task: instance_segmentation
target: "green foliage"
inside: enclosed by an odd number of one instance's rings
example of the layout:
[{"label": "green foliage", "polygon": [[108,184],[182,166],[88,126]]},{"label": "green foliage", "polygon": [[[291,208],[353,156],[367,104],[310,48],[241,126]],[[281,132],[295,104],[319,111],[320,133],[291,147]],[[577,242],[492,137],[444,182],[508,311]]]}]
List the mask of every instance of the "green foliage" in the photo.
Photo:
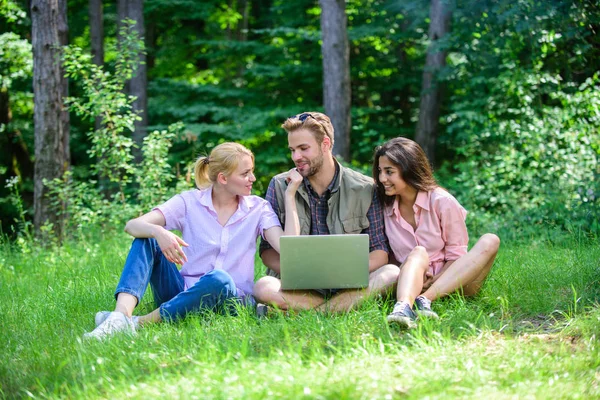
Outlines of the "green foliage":
[{"label": "green foliage", "polygon": [[15,220],[16,224],[16,234],[22,244],[25,241],[31,242],[33,237],[33,227],[31,222],[27,217],[27,210],[25,209],[19,188],[19,177],[13,177],[7,181],[5,186],[10,192],[8,198],[17,212],[18,218]]},{"label": "green foliage", "polygon": [[124,93],[125,85],[139,61],[137,56],[143,49],[143,43],[135,34],[134,28],[135,22],[131,20],[126,20],[120,34],[123,39],[113,73],[105,71],[103,67],[92,64],[90,54],[84,54],[82,48],[66,46],[63,58],[66,75],[81,82],[83,94],[81,97],[72,97],[67,100],[70,109],[78,115],[90,118],[100,118],[102,128],[88,133],[92,145],[88,152],[91,157],[96,158],[96,162],[93,166],[93,171],[110,182],[117,185],[123,202],[125,198],[125,185],[131,181],[133,173],[132,161],[133,157],[131,150],[134,144],[129,134],[133,131],[135,121],[141,119],[132,108],[133,97]]},{"label": "green foliage", "polygon": [[[92,160],[92,171],[103,179],[115,185],[116,189],[107,199],[105,186],[99,185],[97,180],[76,177],[68,170],[62,178],[45,183],[49,188],[49,195],[56,210],[64,218],[66,230],[71,235],[84,236],[87,229],[101,225],[109,227],[122,226],[124,220],[140,214],[174,194],[171,182],[175,176],[167,157],[172,141],[183,129],[183,124],[173,124],[166,130],[152,132],[145,137],[142,149],[143,159],[141,165],[136,168],[133,163],[132,149],[134,145],[130,135],[134,128],[133,123],[140,117],[131,109],[134,98],[122,92],[136,65],[136,56],[143,46],[133,29],[134,21],[126,21],[120,34],[123,38],[113,74],[91,63],[91,57],[75,46],[65,47],[64,62],[66,73],[81,84],[82,97],[69,97],[68,104],[77,114],[91,119],[100,118],[102,128],[88,133],[92,147],[87,151]],[[181,183],[176,189],[182,189]]]},{"label": "green foliage", "polygon": [[[600,15],[591,10],[586,14],[586,5],[568,2],[546,3],[532,1],[502,2],[482,2],[472,9],[458,10],[458,19],[472,22],[475,15],[480,16],[474,26],[453,32],[454,39],[461,47],[449,56],[452,71],[445,77],[452,90],[445,119],[446,133],[441,138],[442,145],[452,150],[453,157],[442,169],[442,180],[478,218],[497,220],[501,228],[513,235],[535,235],[542,225],[567,232],[600,233],[600,203],[598,133],[600,129],[600,112],[598,71],[600,66],[582,62],[585,58],[597,56],[593,38],[587,29],[600,21]],[[579,76],[574,75],[570,63],[559,63],[567,58],[581,67]],[[537,17],[524,20],[520,17],[524,12]],[[580,29],[574,28],[571,23],[581,19]]]},{"label": "green foliage", "polygon": [[142,170],[136,177],[139,185],[138,198],[140,205],[145,209],[156,204],[166,197],[169,182],[174,178],[173,174],[167,160],[168,151],[171,146],[171,139],[176,135],[170,130],[168,131],[154,131],[144,138]]},{"label": "green foliage", "polygon": [[[52,200],[52,205],[56,211],[61,215],[64,221],[64,230],[74,236],[80,236],[83,231],[93,226],[98,226],[103,223],[112,215],[117,214],[113,204],[102,196],[98,189],[96,180],[76,181],[73,177],[71,171],[66,171],[64,175],[61,179],[57,178],[50,182],[47,181],[43,183],[48,187],[49,196]],[[117,209],[121,208],[116,205]]]},{"label": "green foliage", "polygon": [[[174,194],[174,188],[168,184],[176,177],[171,166],[168,162],[168,152],[172,144],[172,139],[176,137],[183,129],[183,124],[180,123],[169,126],[169,129],[164,131],[154,131],[144,138],[144,143],[142,148],[143,158],[140,171],[136,173],[136,182],[138,183],[136,203],[141,213],[150,209],[150,208],[159,204]],[[181,191],[182,186],[178,185],[175,191]],[[189,189],[190,184],[184,184],[185,189]]]},{"label": "green foliage", "polygon": [[12,32],[7,32],[0,35],[0,87],[5,90],[10,88],[14,79],[27,79],[31,77],[33,68],[32,51],[32,47],[30,43],[23,39],[18,35]]},{"label": "green foliage", "polygon": [[[155,126],[164,127],[176,120],[184,121],[188,130],[185,143],[175,143],[172,153],[173,159],[191,159],[193,154],[208,151],[221,140],[237,140],[247,145],[256,153],[257,193],[263,195],[271,176],[290,167],[286,136],[280,127],[285,118],[307,110],[322,110],[322,64],[320,44],[320,9],[314,0],[293,2],[275,1],[271,3],[251,2],[247,35],[240,31],[242,9],[237,9],[236,23],[229,21],[226,29],[218,22],[224,11],[217,2],[209,2],[207,6],[189,5],[185,16],[169,2],[151,2],[152,14],[160,27],[168,14],[173,22],[158,36],[167,43],[170,50],[149,51],[149,57],[156,55],[156,64],[149,86],[149,113]],[[384,139],[401,134],[413,136],[412,109],[418,101],[418,90],[413,87],[419,83],[424,52],[421,33],[411,28],[426,26],[422,8],[391,9],[387,1],[352,1],[347,3],[352,60],[351,69],[353,92],[352,165],[369,164],[373,147]],[[232,2],[226,7],[228,13],[241,2]],[[200,21],[194,30],[190,23],[190,18]],[[172,41],[177,34],[182,40]]]},{"label": "green foliage", "polygon": [[8,0],[2,0],[0,3],[0,14],[7,22],[12,23],[18,23],[26,19],[26,13],[19,6],[16,1]]},{"label": "green foliage", "polygon": [[[18,179],[18,190],[21,196],[20,203],[25,210],[25,214],[15,207],[11,198],[15,194],[4,185],[0,186],[0,220],[3,230],[14,235],[22,230],[22,226],[13,225],[13,221],[21,221],[22,216],[30,219],[29,207],[29,198],[33,186],[32,181],[31,160],[26,159],[29,155],[26,149],[33,149],[33,107],[32,80],[32,47],[27,38],[30,31],[29,22],[25,13],[17,1],[3,0],[0,4],[0,36],[0,146],[3,150],[0,154],[0,181],[11,180],[15,175]],[[14,148],[22,149],[22,159],[12,153]],[[21,165],[24,160],[27,165]]]},{"label": "green foliage", "polygon": [[[597,199],[599,192],[596,184],[598,175],[598,131],[600,127],[600,100],[598,82],[591,79],[571,94],[562,91],[555,78],[530,76],[518,77],[510,72],[488,83],[503,88],[504,96],[514,93],[518,98],[518,104],[507,104],[491,97],[489,106],[480,114],[473,115],[471,121],[481,117],[481,124],[477,124],[478,136],[464,129],[456,138],[462,142],[455,150],[466,160],[454,166],[459,172],[454,180],[464,188],[469,187],[468,201],[477,208],[504,215],[510,212],[522,213],[538,220],[530,221],[536,224],[549,222],[565,224],[581,206],[594,213],[590,219],[578,219],[582,223],[592,223],[599,216]],[[533,98],[538,85],[553,86],[550,97],[558,105],[533,108],[529,99]],[[598,225],[581,226],[598,232]],[[506,92],[507,86],[515,89]]]},{"label": "green foliage", "polygon": [[[453,14],[451,32],[439,46],[449,51],[448,65],[436,78],[445,84],[437,149],[440,181],[454,193],[478,219],[473,223],[482,230],[499,228],[517,234],[534,233],[540,224],[551,225],[551,232],[598,232],[597,120],[591,117],[597,108],[595,73],[600,72],[600,11],[595,2],[522,0],[449,1]],[[186,128],[173,137],[168,154],[169,174],[180,176],[185,164],[224,141],[235,140],[256,152],[256,194],[263,195],[271,176],[291,166],[285,134],[280,127],[284,119],[301,111],[322,109],[322,73],[320,8],[316,0],[284,1],[144,1],[148,76],[148,132],[165,130],[176,121],[182,121]],[[413,137],[418,114],[423,67],[428,43],[429,6],[420,1],[350,0],[345,3],[348,20],[352,93],[351,166],[368,172],[373,147],[393,136]],[[106,64],[102,69],[88,64],[89,36],[86,1],[69,1],[69,40],[84,50],[72,50],[71,95],[86,105],[72,103],[71,140],[74,180],[97,179],[104,195],[121,192],[123,205],[135,201],[137,174],[143,166],[132,167],[130,129],[136,117],[127,106],[130,101],[119,89],[129,74],[141,45],[137,38],[125,35],[130,44],[116,48],[116,6],[111,2],[104,4]],[[27,68],[15,67],[10,96],[12,120],[6,129],[16,132],[33,149],[31,77],[18,75]],[[0,9],[0,28],[13,34],[1,36],[6,43],[20,40],[19,55],[25,48],[30,23],[15,1],[5,0]],[[31,176],[21,176],[21,189],[26,200],[32,191]],[[103,132],[90,132],[93,116],[104,117]],[[0,161],[12,177],[14,160],[5,155]],[[0,75],[9,76],[6,64],[12,57],[2,57]],[[0,214],[4,223],[14,218],[6,215],[9,202],[4,202]],[[140,203],[151,201],[151,189]],[[184,187],[190,186],[182,179],[177,180]]]}]

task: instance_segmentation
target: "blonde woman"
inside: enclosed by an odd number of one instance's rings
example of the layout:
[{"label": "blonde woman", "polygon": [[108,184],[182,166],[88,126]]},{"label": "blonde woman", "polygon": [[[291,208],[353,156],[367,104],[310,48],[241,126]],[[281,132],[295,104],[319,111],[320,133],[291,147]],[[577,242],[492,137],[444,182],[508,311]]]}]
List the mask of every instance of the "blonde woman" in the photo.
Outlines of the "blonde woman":
[{"label": "blonde woman", "polygon": [[[252,184],[256,179],[254,175],[254,156],[250,150],[237,143],[223,143],[214,148],[208,157],[200,157],[195,163],[195,180],[197,189],[181,193],[141,217],[130,220],[124,230],[135,238],[124,266],[120,281],[115,292],[116,306],[113,312],[101,311],[96,316],[96,328],[83,337],[101,339],[118,332],[134,333],[141,326],[146,324],[180,319],[189,313],[207,310],[222,311],[226,305],[236,303],[253,304],[254,259],[258,234],[263,236],[274,249],[279,250],[279,239],[283,234],[292,235],[300,234],[294,197],[302,178],[296,170],[291,170],[288,175],[289,184],[285,198],[286,208],[291,211],[285,221],[286,231],[282,230],[279,220],[268,202],[259,197],[251,195]],[[144,294],[149,283],[151,287],[157,309],[141,317],[132,315]],[[183,233],[181,239],[170,230],[178,230]],[[183,265],[180,271],[175,264]]]}]

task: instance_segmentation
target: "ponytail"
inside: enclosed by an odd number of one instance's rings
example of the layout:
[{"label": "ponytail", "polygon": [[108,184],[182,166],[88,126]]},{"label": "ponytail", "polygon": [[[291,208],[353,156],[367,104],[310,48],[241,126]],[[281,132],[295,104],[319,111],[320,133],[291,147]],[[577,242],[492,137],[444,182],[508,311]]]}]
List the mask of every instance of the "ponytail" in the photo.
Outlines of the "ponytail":
[{"label": "ponytail", "polygon": [[239,164],[239,159],[245,155],[250,156],[254,163],[254,156],[252,152],[241,144],[230,142],[226,142],[217,146],[211,151],[210,156],[200,156],[196,161],[194,168],[194,177],[196,185],[199,189],[203,189],[215,183],[220,172],[229,177],[235,171]]},{"label": "ponytail", "polygon": [[210,186],[211,182],[209,175],[209,158],[205,156],[200,156],[197,160],[194,166],[194,177],[196,185],[198,189],[202,189]]}]

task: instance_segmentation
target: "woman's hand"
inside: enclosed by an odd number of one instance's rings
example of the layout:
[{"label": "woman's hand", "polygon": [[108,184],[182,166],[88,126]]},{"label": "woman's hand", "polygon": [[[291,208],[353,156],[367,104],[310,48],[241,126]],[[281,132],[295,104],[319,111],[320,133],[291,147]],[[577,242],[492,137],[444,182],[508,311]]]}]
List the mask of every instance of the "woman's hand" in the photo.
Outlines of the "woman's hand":
[{"label": "woman's hand", "polygon": [[155,237],[163,254],[167,260],[176,264],[182,265],[187,262],[187,258],[181,246],[189,247],[189,246],[184,240],[173,233],[162,228],[157,230]]},{"label": "woman's hand", "polygon": [[429,270],[429,268],[425,274],[424,279],[422,291],[422,293],[424,292],[432,286],[437,280],[448,268],[448,267],[454,263],[454,260],[450,261],[446,261],[444,265],[440,271],[434,276],[430,274]]},{"label": "woman's hand", "polygon": [[168,261],[181,265],[185,262],[187,262],[187,258],[181,246],[189,247],[188,244],[176,235],[164,228],[166,221],[161,211],[154,210],[137,218],[128,221],[124,230],[135,238],[155,238],[161,250]]},{"label": "woman's hand", "polygon": [[426,275],[424,280],[423,283],[422,292],[423,292],[429,288],[437,279],[440,275],[439,273],[438,275],[434,276]]}]

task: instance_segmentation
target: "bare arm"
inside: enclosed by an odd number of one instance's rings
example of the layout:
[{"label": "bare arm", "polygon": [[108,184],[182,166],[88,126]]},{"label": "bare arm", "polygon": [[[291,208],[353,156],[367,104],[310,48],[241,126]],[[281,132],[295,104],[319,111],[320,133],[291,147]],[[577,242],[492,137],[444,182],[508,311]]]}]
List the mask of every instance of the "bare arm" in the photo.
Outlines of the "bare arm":
[{"label": "bare arm", "polygon": [[279,227],[275,227],[265,230],[265,238],[278,254],[280,250],[280,238],[282,235],[291,236],[295,236],[300,234],[300,226],[297,211],[295,196],[297,190],[303,179],[301,175],[294,169],[290,170],[288,176],[289,183],[285,193],[285,208],[286,212],[285,225],[285,232]]},{"label": "bare arm", "polygon": [[369,253],[369,272],[372,272],[378,269],[384,265],[388,263],[388,253],[382,250],[374,250]]},{"label": "bare arm", "polygon": [[128,221],[125,227],[125,231],[132,236],[136,238],[155,238],[167,260],[178,264],[182,264],[188,260],[181,246],[187,247],[189,245],[176,235],[164,228],[166,222],[163,215],[160,211],[154,210],[137,218]]},{"label": "bare arm", "polygon": [[261,254],[261,258],[265,266],[273,271],[278,274],[280,273],[280,254],[272,248],[264,250]]}]

